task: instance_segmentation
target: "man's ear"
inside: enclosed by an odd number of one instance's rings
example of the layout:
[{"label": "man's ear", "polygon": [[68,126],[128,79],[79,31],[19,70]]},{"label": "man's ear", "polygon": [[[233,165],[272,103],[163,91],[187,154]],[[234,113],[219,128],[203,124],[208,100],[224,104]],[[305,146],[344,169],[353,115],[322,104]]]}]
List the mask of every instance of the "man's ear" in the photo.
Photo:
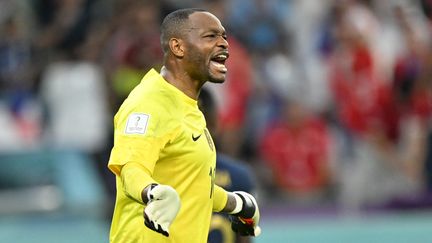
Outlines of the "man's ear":
[{"label": "man's ear", "polygon": [[172,53],[177,57],[182,58],[184,55],[184,44],[183,40],[176,38],[171,38],[169,41],[169,46]]}]

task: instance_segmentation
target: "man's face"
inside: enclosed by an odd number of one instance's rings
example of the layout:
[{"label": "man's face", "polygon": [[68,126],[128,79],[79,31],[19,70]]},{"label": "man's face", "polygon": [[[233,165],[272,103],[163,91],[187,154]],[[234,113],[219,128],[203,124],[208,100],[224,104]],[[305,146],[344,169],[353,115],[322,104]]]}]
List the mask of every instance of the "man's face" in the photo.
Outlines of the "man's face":
[{"label": "man's face", "polygon": [[225,62],[229,55],[228,50],[228,44],[226,40],[226,33],[220,21],[213,15],[207,12],[195,12],[189,16],[189,28],[186,29],[186,50],[184,59],[186,70],[193,79],[203,81],[203,82],[208,81],[216,83],[222,83],[225,81],[227,70]]}]

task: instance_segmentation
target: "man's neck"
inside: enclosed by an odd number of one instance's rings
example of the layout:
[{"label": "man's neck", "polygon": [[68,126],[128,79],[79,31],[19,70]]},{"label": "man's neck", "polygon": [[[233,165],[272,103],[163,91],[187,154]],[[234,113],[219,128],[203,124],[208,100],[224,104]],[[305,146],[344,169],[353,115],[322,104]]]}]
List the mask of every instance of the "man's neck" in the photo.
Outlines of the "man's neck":
[{"label": "man's neck", "polygon": [[160,73],[163,78],[169,83],[184,93],[191,98],[197,100],[202,84],[201,84],[197,81],[191,79],[186,72],[174,72],[170,70],[165,66],[163,66]]}]

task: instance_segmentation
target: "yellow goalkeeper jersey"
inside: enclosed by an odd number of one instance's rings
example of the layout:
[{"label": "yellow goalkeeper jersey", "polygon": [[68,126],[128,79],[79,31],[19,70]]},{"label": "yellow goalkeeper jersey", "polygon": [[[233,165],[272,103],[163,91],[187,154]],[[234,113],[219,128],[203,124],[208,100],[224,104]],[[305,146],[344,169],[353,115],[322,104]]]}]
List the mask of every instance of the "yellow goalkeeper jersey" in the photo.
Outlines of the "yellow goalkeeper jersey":
[{"label": "yellow goalkeeper jersey", "polygon": [[[187,243],[206,243],[212,211],[220,211],[227,201],[226,191],[214,185],[216,152],[212,139],[207,129],[204,117],[197,105],[197,101],[191,98],[164,80],[158,72],[152,69],[144,77],[141,82],[130,94],[114,117],[114,144],[108,166],[116,175],[117,191],[116,201],[110,233],[110,243],[153,243],[164,242]],[[170,227],[170,236],[166,237],[149,229],[144,225],[143,212],[145,207],[140,201],[126,193],[127,189],[123,184],[120,175],[121,167],[128,162],[139,163],[149,174],[155,182],[171,186],[178,192],[181,202],[181,208],[176,218]]]}]

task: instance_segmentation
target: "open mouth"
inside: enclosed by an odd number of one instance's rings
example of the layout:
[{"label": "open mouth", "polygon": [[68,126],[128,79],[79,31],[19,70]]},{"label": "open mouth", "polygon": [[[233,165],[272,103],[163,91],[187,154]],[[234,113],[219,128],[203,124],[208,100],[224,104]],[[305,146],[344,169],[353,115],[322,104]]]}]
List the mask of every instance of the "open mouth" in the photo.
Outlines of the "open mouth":
[{"label": "open mouth", "polygon": [[229,53],[226,51],[219,53],[212,57],[210,62],[212,66],[220,72],[222,73],[226,73],[227,71],[227,67],[226,69],[225,63],[229,56]]}]

